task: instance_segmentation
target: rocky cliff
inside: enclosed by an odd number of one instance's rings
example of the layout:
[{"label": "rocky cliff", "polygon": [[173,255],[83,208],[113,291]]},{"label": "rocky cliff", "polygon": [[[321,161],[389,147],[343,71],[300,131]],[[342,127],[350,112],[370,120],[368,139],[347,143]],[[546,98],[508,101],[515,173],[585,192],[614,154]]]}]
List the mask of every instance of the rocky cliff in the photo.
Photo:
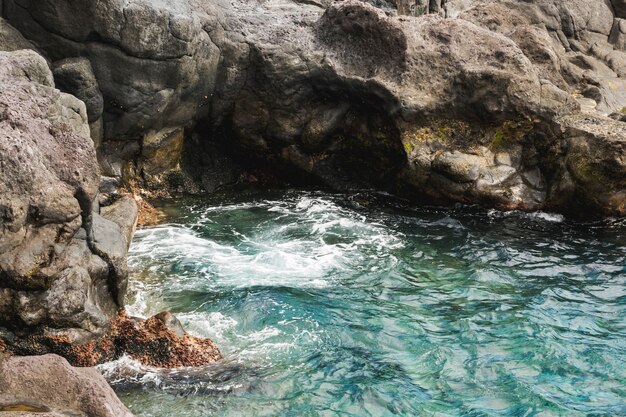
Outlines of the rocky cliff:
[{"label": "rocky cliff", "polygon": [[89,61],[62,62],[52,67],[65,86],[81,86],[84,94],[75,96],[57,90],[49,61],[35,51],[35,47],[4,21],[0,21],[0,84],[0,352],[29,355],[53,352],[62,354],[75,364],[92,365],[126,354],[158,366],[176,366],[212,362],[220,357],[219,351],[208,341],[188,336],[176,326],[176,320],[166,315],[154,317],[144,322],[126,317],[123,311],[128,275],[126,257],[137,219],[137,206],[133,197],[104,198],[99,192],[100,174],[89,122],[90,106],[98,100],[89,100],[99,94],[93,79],[67,76],[75,68],[89,68]]},{"label": "rocky cliff", "polygon": [[375,3],[380,9],[361,1],[169,1],[109,0],[100,2],[5,0],[2,14],[50,58],[59,87],[84,100],[103,173],[114,184],[139,178],[145,185],[197,192],[209,191],[237,179],[243,170],[261,168],[296,180],[319,183],[338,189],[366,187],[387,190],[423,203],[465,202],[506,209],[547,209],[583,215],[624,215],[625,188],[623,111],[626,106],[624,5],[622,0],[497,0],[401,0]]},{"label": "rocky cliff", "polygon": [[109,320],[121,305],[127,277],[125,256],[130,235],[124,236],[119,225],[99,215],[96,199],[99,181],[99,173],[94,146],[90,138],[85,105],[79,99],[55,89],[52,74],[46,61],[33,50],[20,50],[12,52],[0,52],[0,161],[2,173],[0,177],[0,208],[2,223],[0,234],[0,324],[17,333],[45,325],[47,334],[51,337],[59,331],[73,341],[78,342],[105,329]]}]

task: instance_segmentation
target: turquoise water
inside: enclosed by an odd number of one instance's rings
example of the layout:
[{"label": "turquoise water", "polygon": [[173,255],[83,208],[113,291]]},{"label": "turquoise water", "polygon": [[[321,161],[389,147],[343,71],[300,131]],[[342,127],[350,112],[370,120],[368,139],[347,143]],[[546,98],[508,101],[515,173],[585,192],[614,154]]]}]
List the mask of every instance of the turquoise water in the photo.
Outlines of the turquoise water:
[{"label": "turquoise water", "polygon": [[123,401],[139,416],[600,416],[626,416],[626,223],[619,220],[580,226],[553,214],[507,213],[469,209],[411,208],[385,195],[337,195],[297,190],[220,196],[205,200],[172,201],[163,208],[171,214],[169,224],[137,231],[129,260],[132,271],[129,310],[144,317],[166,309],[175,312],[191,333],[212,338],[225,354],[223,363],[204,368],[169,371],[146,369],[126,358],[101,368]]}]

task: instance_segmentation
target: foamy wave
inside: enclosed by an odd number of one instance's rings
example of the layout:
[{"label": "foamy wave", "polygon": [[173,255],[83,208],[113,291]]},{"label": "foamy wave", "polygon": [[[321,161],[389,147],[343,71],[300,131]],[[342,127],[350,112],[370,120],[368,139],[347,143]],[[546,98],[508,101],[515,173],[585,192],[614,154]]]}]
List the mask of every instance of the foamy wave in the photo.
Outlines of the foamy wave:
[{"label": "foamy wave", "polygon": [[138,384],[147,385],[158,387],[162,384],[162,379],[158,374],[155,368],[148,367],[133,359],[125,355],[114,361],[99,365],[96,368],[107,380],[111,384],[134,382]]},{"label": "foamy wave", "polygon": [[196,313],[183,313],[177,314],[177,317],[185,327],[189,333],[197,336],[209,338],[217,342],[225,338],[228,333],[231,333],[237,324],[237,321],[218,312],[204,313]]},{"label": "foamy wave", "polygon": [[[377,257],[381,251],[402,247],[403,243],[400,238],[389,233],[384,226],[374,223],[368,223],[362,218],[322,198],[302,197],[295,202],[272,202],[214,207],[207,209],[194,228],[171,224],[138,231],[130,252],[129,263],[132,269],[150,263],[149,271],[156,275],[170,273],[172,263],[178,265],[176,285],[182,287],[190,285],[198,286],[198,279],[204,279],[204,285],[212,286],[245,287],[253,285],[306,287],[319,288],[332,285],[336,272],[350,268],[360,261],[362,255],[370,249],[372,257]],[[261,225],[247,233],[232,233],[241,242],[237,246],[225,245],[200,235],[196,229],[210,221],[212,213],[246,209],[252,207],[263,207],[270,212],[278,212],[290,217],[287,224],[270,223]],[[136,304],[138,310],[145,311],[147,303],[139,298]]]},{"label": "foamy wave", "polygon": [[112,386],[137,387],[161,390],[186,395],[190,394],[205,393],[213,395],[247,389],[247,379],[245,375],[249,370],[236,361],[225,360],[215,364],[202,367],[189,367],[169,369],[149,367],[143,365],[127,356],[124,356],[120,359],[97,366],[96,368]]},{"label": "foamy wave", "polygon": [[556,223],[560,223],[565,221],[565,217],[563,215],[555,213],[550,213],[541,211],[529,212],[522,212],[517,210],[507,211],[500,211],[491,209],[488,213],[489,217],[494,218],[508,217],[513,216],[533,220],[537,220]]}]

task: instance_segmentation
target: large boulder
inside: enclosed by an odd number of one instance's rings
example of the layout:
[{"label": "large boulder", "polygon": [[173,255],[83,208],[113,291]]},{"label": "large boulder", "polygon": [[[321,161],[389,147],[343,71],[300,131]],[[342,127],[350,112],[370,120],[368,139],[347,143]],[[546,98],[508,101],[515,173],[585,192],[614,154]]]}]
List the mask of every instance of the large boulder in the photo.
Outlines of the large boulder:
[{"label": "large boulder", "polygon": [[[122,306],[127,278],[126,260],[127,242],[119,225],[99,215],[96,200],[99,182],[99,173],[94,146],[90,138],[85,105],[79,99],[55,89],[52,74],[46,61],[33,50],[0,53],[0,178],[0,322],[3,338],[11,343],[12,349],[26,353],[46,352],[47,341],[61,336],[78,343],[95,338],[109,330],[111,320]],[[26,343],[24,338],[36,334],[40,337],[39,343]]]},{"label": "large boulder", "polygon": [[44,355],[42,356],[0,358],[0,414],[10,416],[86,417],[133,417],[131,413],[120,401],[99,372],[93,368],[74,368],[64,359],[55,355]]}]

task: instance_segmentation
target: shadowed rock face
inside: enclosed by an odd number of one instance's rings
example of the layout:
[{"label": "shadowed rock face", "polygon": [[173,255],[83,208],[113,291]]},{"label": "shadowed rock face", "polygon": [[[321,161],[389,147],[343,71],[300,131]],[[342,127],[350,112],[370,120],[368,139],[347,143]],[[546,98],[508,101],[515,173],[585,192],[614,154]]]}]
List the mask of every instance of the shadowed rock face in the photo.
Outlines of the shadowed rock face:
[{"label": "shadowed rock face", "polygon": [[[621,163],[613,167],[609,183],[592,185],[574,172],[568,154],[574,129],[607,145],[599,148],[620,152],[624,129],[604,117],[626,106],[625,66],[620,1],[568,1],[464,0],[372,2],[382,9],[355,0],[308,2],[273,0],[265,2],[194,1],[154,2],[110,0],[99,2],[6,0],[3,13],[20,31],[47,52],[61,78],[64,74],[83,74],[74,78],[90,81],[66,89],[87,101],[93,138],[103,138],[98,157],[105,176],[143,179],[159,188],[174,180],[176,190],[212,190],[239,177],[227,161],[235,159],[244,167],[265,167],[290,178],[321,183],[337,189],[376,187],[423,201],[479,203],[490,207],[557,210],[612,215],[623,214]],[[614,126],[610,134],[599,134],[594,127],[599,123]],[[94,98],[95,82],[103,97],[102,115]],[[93,73],[76,59],[88,59]]]}]

